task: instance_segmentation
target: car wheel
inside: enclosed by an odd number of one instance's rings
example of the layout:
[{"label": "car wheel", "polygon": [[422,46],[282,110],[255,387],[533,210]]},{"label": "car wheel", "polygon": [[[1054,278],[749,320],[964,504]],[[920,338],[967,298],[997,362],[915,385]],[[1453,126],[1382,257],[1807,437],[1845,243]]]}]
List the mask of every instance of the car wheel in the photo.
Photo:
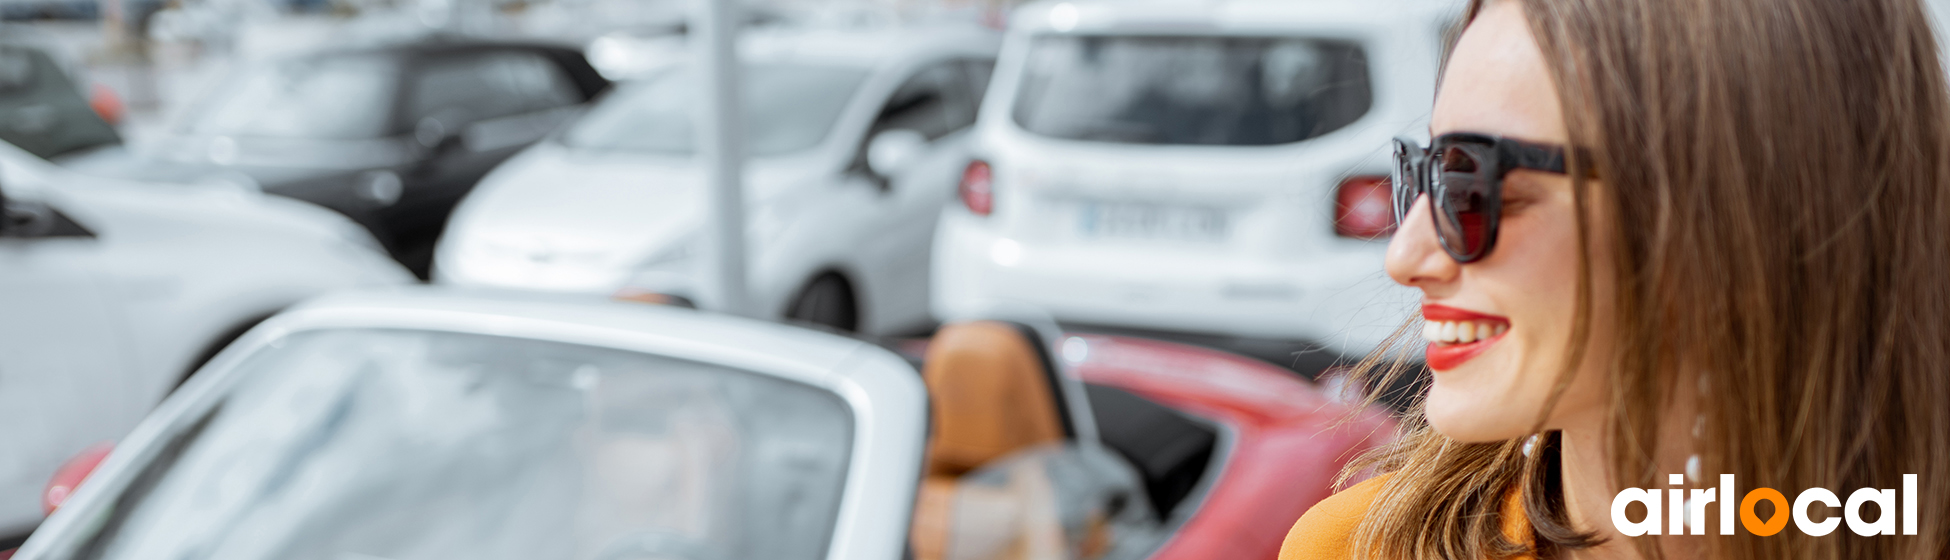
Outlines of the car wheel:
[{"label": "car wheel", "polygon": [[856,299],[849,283],[841,276],[829,273],[818,277],[807,284],[793,301],[786,314],[787,319],[811,323],[847,332],[856,331],[858,324],[858,309]]}]

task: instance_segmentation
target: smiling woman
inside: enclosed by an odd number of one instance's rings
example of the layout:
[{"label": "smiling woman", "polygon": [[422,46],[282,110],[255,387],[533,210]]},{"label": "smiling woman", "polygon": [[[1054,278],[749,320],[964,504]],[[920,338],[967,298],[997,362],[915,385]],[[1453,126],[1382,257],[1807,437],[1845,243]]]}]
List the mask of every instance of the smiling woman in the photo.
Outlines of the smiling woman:
[{"label": "smiling woman", "polygon": [[[1925,559],[1950,553],[1950,391],[1950,335],[1941,321],[1950,311],[1950,167],[1950,101],[1926,14],[1918,0],[1476,0],[1447,62],[1431,120],[1431,148],[1399,142],[1394,190],[1400,224],[1386,257],[1389,276],[1423,295],[1421,336],[1434,383],[1408,419],[1409,436],[1350,471],[1383,473],[1317,506],[1294,526],[1282,558],[1504,559],[1508,558]],[[1919,532],[1875,539],[1732,529],[1733,508],[1750,508],[1715,481],[1739,480],[1758,495],[1893,487],[1921,479]],[[1665,537],[1642,527],[1658,513],[1621,509],[1620,491],[1640,488],[1656,508],[1659,487],[1673,490],[1671,524]],[[1383,351],[1360,366],[1366,376],[1387,379],[1409,371]],[[1675,538],[1680,532],[1700,536],[1713,518],[1726,519],[1724,536]],[[1640,529],[1620,532],[1617,518]]]}]

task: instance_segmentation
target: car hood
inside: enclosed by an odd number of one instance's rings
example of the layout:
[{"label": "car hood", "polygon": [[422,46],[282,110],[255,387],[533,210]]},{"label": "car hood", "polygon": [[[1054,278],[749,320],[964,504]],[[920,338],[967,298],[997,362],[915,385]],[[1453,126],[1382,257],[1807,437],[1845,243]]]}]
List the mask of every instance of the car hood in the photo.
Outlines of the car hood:
[{"label": "car hood", "polygon": [[377,245],[364,230],[342,216],[325,209],[278,197],[265,196],[252,189],[224,181],[204,181],[192,183],[167,183],[127,180],[75,171],[48,162],[0,142],[0,182],[8,196],[53,202],[68,201],[60,209],[86,224],[108,221],[119,225],[121,235],[140,236],[156,233],[148,228],[168,224],[192,224],[213,236],[288,237],[332,244],[350,243],[376,249]]},{"label": "car hood", "polygon": [[[608,270],[630,268],[668,253],[685,251],[705,222],[710,200],[702,170],[688,158],[662,158],[640,154],[583,152],[544,143],[518,156],[489,175],[462,204],[451,221],[442,250],[493,254],[511,258],[519,255],[537,265],[550,264]],[[818,164],[804,160],[753,161],[744,175],[747,209],[761,209],[790,197],[790,186],[818,172]],[[766,229],[759,214],[747,228],[753,231]]]}]

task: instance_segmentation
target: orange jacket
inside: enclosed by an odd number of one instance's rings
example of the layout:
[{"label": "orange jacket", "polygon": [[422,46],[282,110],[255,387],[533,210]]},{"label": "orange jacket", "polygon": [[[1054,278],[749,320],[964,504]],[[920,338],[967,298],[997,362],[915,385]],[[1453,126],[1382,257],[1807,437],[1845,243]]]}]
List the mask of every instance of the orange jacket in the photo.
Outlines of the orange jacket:
[{"label": "orange jacket", "polygon": [[[1298,520],[1284,541],[1278,560],[1353,560],[1351,536],[1390,476],[1384,474],[1355,485],[1316,504]],[[1511,492],[1504,506],[1504,532],[1506,537],[1518,542],[1529,542],[1528,522],[1517,493]],[[1515,560],[1530,560],[1530,556],[1521,556]]]}]

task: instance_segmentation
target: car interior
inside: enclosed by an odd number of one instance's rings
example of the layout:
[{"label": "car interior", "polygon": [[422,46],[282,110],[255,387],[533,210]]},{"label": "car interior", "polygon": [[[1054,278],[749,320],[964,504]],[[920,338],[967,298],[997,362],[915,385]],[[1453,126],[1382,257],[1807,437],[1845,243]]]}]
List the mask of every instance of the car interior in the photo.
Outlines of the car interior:
[{"label": "car interior", "polygon": [[[1043,337],[1026,325],[993,320],[944,325],[927,345],[920,369],[931,398],[932,431],[911,532],[912,556],[918,560],[981,558],[1102,558],[1121,543],[1144,539],[1118,533],[1153,533],[1177,520],[1173,514],[1207,474],[1219,438],[1215,427],[1130,392],[1110,386],[1082,385],[1088,410],[1074,410]],[[994,479],[998,469],[1016,469],[1027,458],[1066,456],[1050,450],[1090,446],[1079,437],[1080,414],[1089,414],[1098,426],[1112,426],[1108,431],[1092,434],[1117,457],[1121,469],[1069,469],[1070,475],[1102,480],[1064,479],[1067,487],[1098,485],[1108,490],[1098,495],[1024,496],[1022,480],[1008,482],[1017,502],[1057,502],[1051,514],[1086,510],[1084,522],[1000,527],[1040,516],[1034,506],[999,509],[981,504],[995,501],[994,492],[978,488],[975,479]],[[998,519],[973,519],[986,510]],[[1142,511],[1122,511],[1134,504]],[[1157,543],[1131,545],[1148,549]],[[1051,467],[1049,476],[1064,477]]]}]

